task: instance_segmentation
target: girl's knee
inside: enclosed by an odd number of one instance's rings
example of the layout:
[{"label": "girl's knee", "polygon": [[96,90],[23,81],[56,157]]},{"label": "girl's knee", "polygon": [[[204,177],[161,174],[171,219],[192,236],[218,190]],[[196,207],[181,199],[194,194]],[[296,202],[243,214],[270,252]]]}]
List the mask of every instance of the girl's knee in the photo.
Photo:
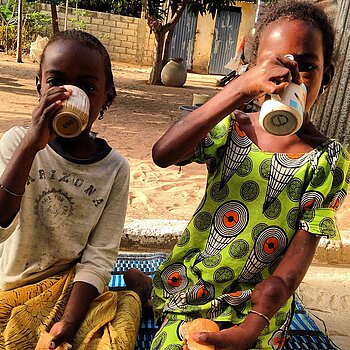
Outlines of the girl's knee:
[{"label": "girl's knee", "polygon": [[183,346],[183,342],[179,335],[179,328],[183,321],[171,321],[166,319],[158,331],[154,338],[152,342],[151,349],[149,350],[182,350]]}]

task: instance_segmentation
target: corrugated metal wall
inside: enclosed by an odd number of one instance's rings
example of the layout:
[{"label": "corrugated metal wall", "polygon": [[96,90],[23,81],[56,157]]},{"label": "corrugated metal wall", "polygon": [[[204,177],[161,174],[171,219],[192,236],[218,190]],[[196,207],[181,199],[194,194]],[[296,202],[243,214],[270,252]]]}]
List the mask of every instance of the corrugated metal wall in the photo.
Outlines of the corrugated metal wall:
[{"label": "corrugated metal wall", "polygon": [[197,17],[189,14],[186,9],[175,26],[170,50],[170,57],[179,57],[183,58],[185,66],[187,70],[192,70],[192,63],[194,43],[195,34],[197,22]]},{"label": "corrugated metal wall", "polygon": [[231,71],[225,68],[225,66],[235,54],[237,44],[237,40],[241,21],[241,15],[240,8],[236,8],[238,11],[223,11],[217,16],[215,25],[213,42],[209,66],[209,74],[221,74],[225,75]]},{"label": "corrugated metal wall", "polygon": [[315,125],[325,134],[329,137],[336,138],[342,142],[345,146],[350,147],[350,0],[339,0],[338,5],[338,10],[337,19],[335,24],[336,32],[336,38],[335,75],[332,83],[330,87],[320,99],[319,103],[315,106],[311,112],[311,118]]}]

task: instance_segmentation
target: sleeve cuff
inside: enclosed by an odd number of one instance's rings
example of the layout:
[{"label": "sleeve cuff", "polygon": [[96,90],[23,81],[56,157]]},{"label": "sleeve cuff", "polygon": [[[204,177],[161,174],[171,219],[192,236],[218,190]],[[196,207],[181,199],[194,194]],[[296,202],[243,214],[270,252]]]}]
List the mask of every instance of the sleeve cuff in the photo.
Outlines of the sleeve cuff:
[{"label": "sleeve cuff", "polygon": [[338,228],[336,222],[335,214],[335,210],[331,208],[315,208],[317,209],[309,210],[305,211],[303,216],[299,222],[299,227],[297,228],[304,230],[313,234],[323,236],[329,239],[335,239],[339,240],[340,236]]},{"label": "sleeve cuff", "polygon": [[80,264],[78,264],[76,270],[76,274],[74,280],[74,282],[78,282],[78,281],[87,283],[93,285],[98,291],[101,294],[107,290],[108,281],[106,284],[106,280],[105,276],[99,273],[86,268],[82,268]]}]

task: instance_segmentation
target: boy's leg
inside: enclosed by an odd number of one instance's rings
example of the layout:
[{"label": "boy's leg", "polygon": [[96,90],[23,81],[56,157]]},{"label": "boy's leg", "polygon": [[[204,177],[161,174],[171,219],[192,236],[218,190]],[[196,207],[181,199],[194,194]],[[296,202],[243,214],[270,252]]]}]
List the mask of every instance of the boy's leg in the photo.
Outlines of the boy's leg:
[{"label": "boy's leg", "polygon": [[152,302],[151,300],[152,284],[152,280],[149,276],[137,269],[131,268],[124,273],[124,280],[126,284],[128,290],[134,291],[140,298],[142,307],[142,315],[153,316]]}]

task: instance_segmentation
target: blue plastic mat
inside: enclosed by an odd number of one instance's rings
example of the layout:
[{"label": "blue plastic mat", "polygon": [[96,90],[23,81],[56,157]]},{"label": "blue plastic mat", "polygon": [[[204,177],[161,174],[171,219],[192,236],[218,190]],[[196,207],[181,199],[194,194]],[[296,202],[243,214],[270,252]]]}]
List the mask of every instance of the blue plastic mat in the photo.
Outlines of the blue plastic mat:
[{"label": "blue plastic mat", "polygon": [[161,262],[165,259],[166,255],[165,253],[123,253],[119,255],[117,261],[114,266],[114,267],[109,285],[110,290],[119,290],[127,288],[124,281],[123,275],[125,271],[131,268],[135,268],[142,271],[148,275],[153,278],[154,274]]},{"label": "blue plastic mat", "polygon": [[330,341],[326,334],[321,331],[318,327],[313,319],[313,315],[308,312],[298,297],[295,298],[296,305],[293,317],[292,322],[288,331],[288,335],[286,343],[283,349],[294,350],[298,349],[331,350],[339,349]]},{"label": "blue plastic mat", "polygon": [[[290,328],[288,332],[288,337],[283,349],[288,350],[334,350],[338,349],[318,327],[312,318],[312,315],[306,310],[298,297],[296,297],[296,307]],[[126,288],[123,276],[123,273],[130,268],[137,268],[152,277],[160,264],[166,257],[166,253],[122,253],[119,256],[112,272],[112,276],[109,286],[110,290],[121,290]],[[157,327],[153,319],[143,319],[141,321],[139,333],[137,338],[135,350],[149,350],[152,339],[157,330]]]}]

